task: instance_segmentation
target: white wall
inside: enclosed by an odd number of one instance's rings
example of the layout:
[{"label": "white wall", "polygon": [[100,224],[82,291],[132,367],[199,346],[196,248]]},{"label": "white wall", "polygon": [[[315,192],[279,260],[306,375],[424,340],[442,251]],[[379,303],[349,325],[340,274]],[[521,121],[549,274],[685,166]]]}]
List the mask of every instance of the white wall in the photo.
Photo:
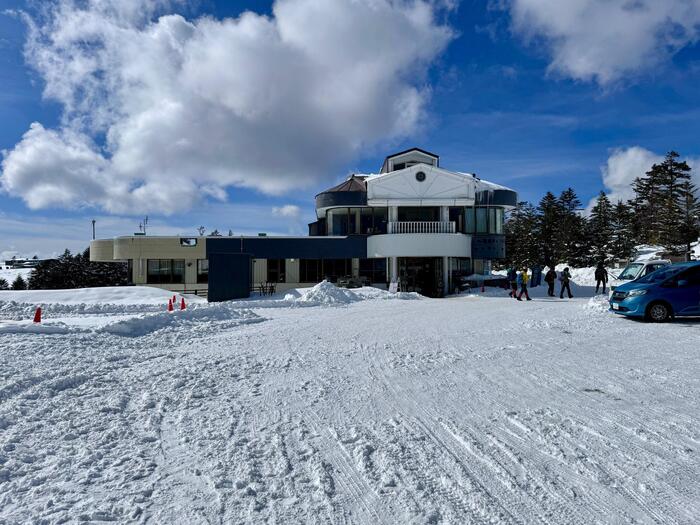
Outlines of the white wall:
[{"label": "white wall", "polygon": [[385,235],[374,235],[367,238],[368,258],[392,257],[471,257],[471,236],[463,234],[389,234]]}]

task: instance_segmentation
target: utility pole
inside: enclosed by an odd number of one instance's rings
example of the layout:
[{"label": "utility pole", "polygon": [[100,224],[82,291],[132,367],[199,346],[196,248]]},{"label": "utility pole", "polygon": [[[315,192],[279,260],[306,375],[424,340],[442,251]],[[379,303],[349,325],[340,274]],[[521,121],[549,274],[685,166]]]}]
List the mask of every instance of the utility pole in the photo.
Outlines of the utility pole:
[{"label": "utility pole", "polygon": [[94,219],[92,219],[92,239],[95,240],[96,238],[96,229],[95,231],[96,220]]}]

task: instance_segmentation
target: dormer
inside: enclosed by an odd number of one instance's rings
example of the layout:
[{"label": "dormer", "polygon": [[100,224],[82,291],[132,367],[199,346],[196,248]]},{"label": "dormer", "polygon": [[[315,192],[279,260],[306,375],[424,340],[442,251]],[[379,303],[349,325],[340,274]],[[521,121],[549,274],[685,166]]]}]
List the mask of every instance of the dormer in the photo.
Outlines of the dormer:
[{"label": "dormer", "polygon": [[419,164],[424,164],[432,166],[439,167],[439,156],[424,150],[417,148],[412,148],[386,157],[382,166],[380,173],[387,173],[407,168]]}]

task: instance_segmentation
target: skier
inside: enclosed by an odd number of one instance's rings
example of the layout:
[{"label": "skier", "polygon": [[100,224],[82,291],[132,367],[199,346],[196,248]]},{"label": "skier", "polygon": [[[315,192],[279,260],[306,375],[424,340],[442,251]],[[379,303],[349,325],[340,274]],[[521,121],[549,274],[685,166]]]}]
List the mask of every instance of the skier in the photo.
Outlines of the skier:
[{"label": "skier", "polygon": [[604,267],[603,262],[600,262],[597,267],[595,271],[596,287],[596,294],[597,294],[600,286],[602,283],[602,293],[605,294],[606,292],[606,285],[609,279],[608,272]]},{"label": "skier", "polygon": [[570,288],[570,282],[571,276],[568,266],[563,271],[560,276],[561,286],[560,298],[563,299],[565,289],[568,293],[568,297],[573,298]]},{"label": "skier", "polygon": [[523,293],[528,301],[532,300],[531,299],[528,293],[527,286],[529,279],[527,268],[523,268],[523,270],[518,274],[517,278],[517,282],[520,286],[520,291],[517,297],[517,301],[522,301]]},{"label": "skier", "polygon": [[508,269],[507,278],[511,289],[509,295],[509,296],[516,300],[517,296],[517,287],[518,289],[517,280],[517,272],[514,266]]},{"label": "skier", "polygon": [[548,296],[553,297],[555,296],[555,282],[557,278],[557,274],[553,266],[550,266],[548,271],[545,275],[544,279],[548,286]]}]

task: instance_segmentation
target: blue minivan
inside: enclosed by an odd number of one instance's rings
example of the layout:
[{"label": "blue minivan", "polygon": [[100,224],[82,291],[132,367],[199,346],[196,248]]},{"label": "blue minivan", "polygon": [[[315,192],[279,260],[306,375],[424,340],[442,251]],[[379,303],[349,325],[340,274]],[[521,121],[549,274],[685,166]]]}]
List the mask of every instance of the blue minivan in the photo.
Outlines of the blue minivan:
[{"label": "blue minivan", "polygon": [[663,322],[672,317],[689,316],[700,316],[700,261],[669,265],[629,283],[624,284],[616,288],[610,299],[611,311],[623,315],[642,318],[655,322]]}]

